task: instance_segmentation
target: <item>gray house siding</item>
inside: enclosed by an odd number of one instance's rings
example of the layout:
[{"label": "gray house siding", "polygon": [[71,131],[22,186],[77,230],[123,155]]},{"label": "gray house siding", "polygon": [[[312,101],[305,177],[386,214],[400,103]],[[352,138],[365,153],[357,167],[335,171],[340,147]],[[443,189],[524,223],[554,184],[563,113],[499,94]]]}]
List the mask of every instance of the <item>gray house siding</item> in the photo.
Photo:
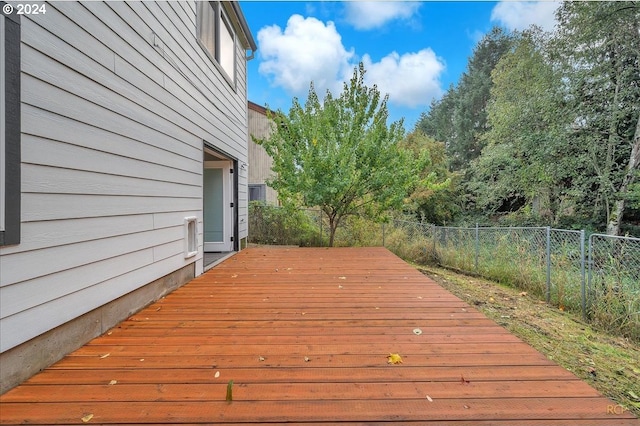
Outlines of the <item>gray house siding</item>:
[{"label": "gray house siding", "polygon": [[[47,2],[46,14],[21,17],[21,176],[22,180],[21,243],[0,248],[0,350],[3,357],[11,350],[115,300],[178,271],[191,270],[185,276],[200,275],[203,270],[203,151],[205,143],[240,165],[247,164],[246,49],[256,49],[252,37],[236,27],[236,80],[233,86],[196,40],[196,2],[88,2]],[[247,236],[247,173],[239,170],[236,196],[238,201],[236,235],[241,239]],[[185,258],[185,217],[198,217],[198,254]],[[7,374],[16,374],[2,370],[3,389]],[[231,15],[235,7],[223,4]],[[168,291],[160,288],[154,298]]]}]

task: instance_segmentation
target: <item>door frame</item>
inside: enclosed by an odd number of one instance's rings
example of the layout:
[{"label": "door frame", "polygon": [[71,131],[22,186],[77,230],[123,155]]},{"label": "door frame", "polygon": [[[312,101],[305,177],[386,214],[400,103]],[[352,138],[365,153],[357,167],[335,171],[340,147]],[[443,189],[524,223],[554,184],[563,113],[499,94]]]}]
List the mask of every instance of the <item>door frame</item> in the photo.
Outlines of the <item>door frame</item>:
[{"label": "door frame", "polygon": [[233,160],[225,160],[221,161],[204,161],[204,169],[222,169],[223,191],[223,242],[206,242],[204,235],[206,217],[204,209],[204,193],[207,189],[204,180],[204,170],[203,173],[203,252],[229,252],[234,250],[236,240],[235,236],[237,227],[235,223],[236,219],[236,215],[234,211],[237,204],[235,201],[236,196],[235,181],[233,174]]}]

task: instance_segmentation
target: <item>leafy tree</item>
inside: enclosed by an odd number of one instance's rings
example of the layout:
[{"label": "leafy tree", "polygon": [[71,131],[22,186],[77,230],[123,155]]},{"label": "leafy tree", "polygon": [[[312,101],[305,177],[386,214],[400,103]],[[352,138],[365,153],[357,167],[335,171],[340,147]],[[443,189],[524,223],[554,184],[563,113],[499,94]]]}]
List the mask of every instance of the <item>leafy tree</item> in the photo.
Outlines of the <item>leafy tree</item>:
[{"label": "leafy tree", "polygon": [[602,210],[606,218],[608,234],[618,235],[629,196],[640,162],[640,6],[634,2],[565,2],[558,11],[559,27],[554,52],[562,65],[570,96],[567,110],[573,121],[571,137],[573,143],[585,148],[591,172],[594,176],[590,188],[596,196],[591,204],[594,208],[593,216],[598,216]]},{"label": "leafy tree", "polygon": [[281,113],[270,115],[274,123],[272,135],[267,139],[257,140],[274,160],[272,170],[276,173],[269,183],[278,192],[283,202],[310,207],[320,207],[329,219],[330,235],[329,245],[333,245],[336,230],[343,219],[351,215],[358,215],[379,220],[388,209],[400,207],[407,195],[418,185],[430,185],[429,178],[424,179],[419,176],[429,159],[425,153],[417,159],[408,151],[401,149],[397,144],[405,137],[402,121],[387,124],[387,97],[382,98],[376,86],[368,87],[363,82],[365,67],[361,64],[355,70],[350,81],[344,84],[343,92],[336,98],[328,91],[321,103],[312,84],[304,108],[295,97],[288,115]]},{"label": "leafy tree", "polygon": [[429,162],[421,173],[421,177],[433,184],[419,186],[410,194],[408,207],[423,220],[437,225],[441,225],[453,219],[454,215],[460,211],[456,184],[459,180],[460,174],[448,171],[448,166],[444,143],[438,141],[417,130],[409,134],[400,144],[402,148],[411,152],[416,159],[428,152]]},{"label": "leafy tree", "polygon": [[542,217],[547,223],[556,221],[563,203],[568,197],[572,176],[577,170],[576,162],[584,161],[579,155],[580,148],[567,142],[563,132],[567,123],[562,113],[564,96],[560,75],[545,55],[546,35],[534,28],[518,35],[513,49],[504,55],[492,72],[493,85],[487,109],[488,129],[480,138],[487,144],[480,158],[473,163],[473,179],[467,186],[476,193],[477,205],[487,212],[509,212],[527,207],[531,215]]}]

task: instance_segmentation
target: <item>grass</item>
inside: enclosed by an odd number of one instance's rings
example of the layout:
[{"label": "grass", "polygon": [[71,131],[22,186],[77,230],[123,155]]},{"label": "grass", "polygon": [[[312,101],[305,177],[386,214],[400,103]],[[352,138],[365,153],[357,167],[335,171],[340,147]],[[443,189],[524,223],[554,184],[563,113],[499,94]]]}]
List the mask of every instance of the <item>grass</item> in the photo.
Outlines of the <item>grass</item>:
[{"label": "grass", "polygon": [[[501,284],[505,284],[525,291],[544,301],[547,297],[547,258],[545,228],[513,228],[487,229],[480,231],[476,241],[475,228],[438,228],[436,232],[429,228],[423,228],[420,233],[405,221],[401,226],[389,227],[386,247],[404,259],[424,265],[439,265],[468,274],[477,275]],[[593,275],[592,292],[587,291],[589,298],[585,302],[591,324],[604,331],[631,338],[636,343],[640,342],[640,291],[637,272],[633,267],[640,253],[637,246],[632,246],[623,260],[608,257],[608,263],[600,262],[598,270],[602,272]],[[557,308],[582,316],[582,283],[586,278],[581,271],[580,235],[566,231],[553,230],[551,234],[549,301]]]},{"label": "grass", "polygon": [[489,317],[554,361],[588,383],[604,395],[628,409],[636,415],[640,416],[640,384],[640,345],[627,338],[619,337],[594,329],[574,314],[546,304],[522,291],[480,278],[458,274],[447,269],[429,266],[416,266],[419,270],[468,303],[476,307]]}]

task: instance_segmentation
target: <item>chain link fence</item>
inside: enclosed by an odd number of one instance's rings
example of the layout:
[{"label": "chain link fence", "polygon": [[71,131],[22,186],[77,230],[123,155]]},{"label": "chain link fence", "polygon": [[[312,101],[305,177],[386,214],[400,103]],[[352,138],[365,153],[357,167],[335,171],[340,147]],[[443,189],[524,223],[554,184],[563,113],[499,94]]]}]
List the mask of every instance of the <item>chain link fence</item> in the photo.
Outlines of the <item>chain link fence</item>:
[{"label": "chain link fence", "polygon": [[588,263],[588,309],[594,322],[601,327],[613,331],[621,330],[625,334],[640,341],[640,238],[618,237],[599,234],[592,234],[589,238]]},{"label": "chain link fence", "polygon": [[[593,234],[587,239],[584,231],[567,230],[542,227],[443,227],[416,221],[394,219],[386,223],[374,223],[358,217],[351,217],[340,225],[336,233],[334,246],[384,246],[402,258],[420,264],[436,264],[462,272],[474,274],[521,289],[544,300],[560,309],[581,313],[585,319],[606,330],[640,341],[640,239]],[[249,211],[249,242],[265,244],[293,244],[303,246],[327,246],[329,238],[328,219],[318,210],[293,210],[251,203]]]}]

